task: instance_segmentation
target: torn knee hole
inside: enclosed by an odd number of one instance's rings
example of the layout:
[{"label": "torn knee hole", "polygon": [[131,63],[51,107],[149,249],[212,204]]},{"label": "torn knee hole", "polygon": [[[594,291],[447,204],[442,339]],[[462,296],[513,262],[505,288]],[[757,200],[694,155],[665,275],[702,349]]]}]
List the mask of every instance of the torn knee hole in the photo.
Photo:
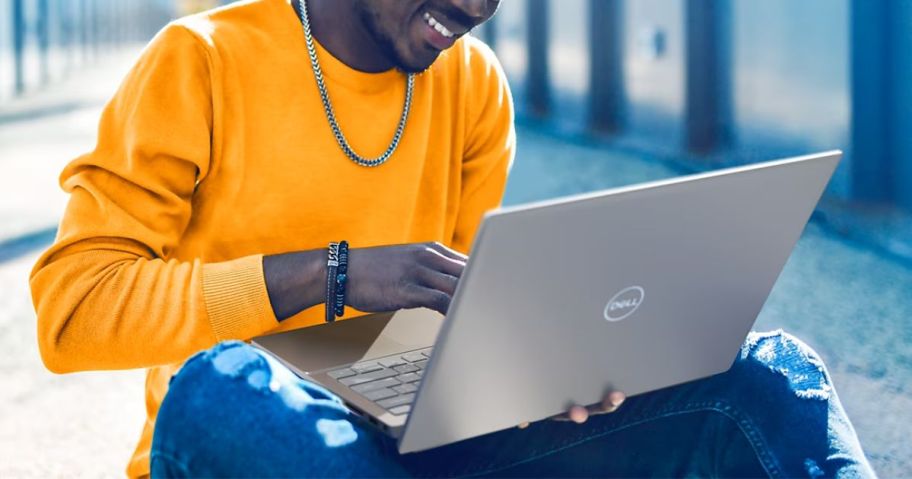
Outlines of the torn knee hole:
[{"label": "torn knee hole", "polygon": [[743,346],[741,354],[741,359],[752,359],[774,372],[785,376],[791,389],[799,398],[807,399],[828,400],[831,390],[822,361],[810,348],[796,338],[780,330],[767,333],[751,333]]}]

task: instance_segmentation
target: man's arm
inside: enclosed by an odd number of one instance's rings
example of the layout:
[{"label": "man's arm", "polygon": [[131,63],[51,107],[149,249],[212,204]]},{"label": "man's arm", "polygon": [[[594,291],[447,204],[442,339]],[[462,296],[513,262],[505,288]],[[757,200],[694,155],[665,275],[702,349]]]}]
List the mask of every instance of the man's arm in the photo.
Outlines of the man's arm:
[{"label": "man's arm", "polygon": [[182,261],[166,258],[175,250],[191,218],[191,200],[198,183],[205,179],[210,167],[210,144],[213,119],[209,54],[193,33],[181,26],[171,25],[154,38],[102,114],[96,150],[71,162],[61,174],[61,186],[71,195],[55,244],[38,260],[29,279],[38,319],[38,341],[45,364],[56,372],[143,367],[179,361],[219,340],[252,337],[277,325],[263,280],[262,257],[252,256],[222,263],[204,264],[198,260]]},{"label": "man's arm", "polygon": [[457,221],[451,245],[458,251],[468,253],[484,213],[500,205],[506,185],[507,178],[515,153],[516,144],[513,103],[506,77],[493,52],[477,39],[466,38],[467,60],[470,69],[467,114],[467,137],[462,176],[462,184]]},{"label": "man's arm", "polygon": [[[54,372],[145,367],[177,362],[223,339],[249,339],[275,328],[280,320],[324,301],[326,251],[314,250],[268,256],[254,255],[229,261],[203,264],[199,259],[187,260],[165,259],[178,247],[192,216],[192,199],[198,185],[205,180],[210,168],[213,116],[208,53],[193,33],[175,24],[162,31],[149,45],[103,113],[96,150],[71,162],[61,175],[62,186],[71,196],[55,244],[40,258],[31,273],[30,284],[38,321],[38,342],[45,365]],[[445,312],[466,258],[442,245],[431,243],[351,250],[350,258],[348,303],[361,311],[384,311],[422,306]]]}]

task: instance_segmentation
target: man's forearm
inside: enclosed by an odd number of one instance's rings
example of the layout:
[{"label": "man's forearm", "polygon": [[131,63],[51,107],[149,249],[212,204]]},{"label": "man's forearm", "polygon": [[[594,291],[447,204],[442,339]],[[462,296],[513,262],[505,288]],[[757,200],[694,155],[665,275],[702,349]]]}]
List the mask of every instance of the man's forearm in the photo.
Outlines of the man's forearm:
[{"label": "man's forearm", "polygon": [[322,249],[263,256],[263,269],[269,298],[276,317],[281,321],[290,317],[307,308],[323,303],[325,292],[325,283],[326,251]]}]

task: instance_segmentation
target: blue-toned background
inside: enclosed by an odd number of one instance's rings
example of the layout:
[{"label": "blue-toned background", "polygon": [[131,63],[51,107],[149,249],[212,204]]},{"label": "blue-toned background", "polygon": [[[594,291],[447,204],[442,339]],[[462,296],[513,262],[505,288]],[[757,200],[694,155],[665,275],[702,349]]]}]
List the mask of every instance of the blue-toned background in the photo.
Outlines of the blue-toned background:
[{"label": "blue-toned background", "polygon": [[[877,471],[884,477],[907,476],[912,469],[912,296],[912,0],[502,0],[500,13],[475,33],[493,47],[510,78],[518,113],[519,150],[504,202],[513,204],[834,148],[845,150],[846,157],[758,319],[756,329],[786,328],[814,346],[826,360],[841,398]],[[0,393],[0,477],[119,473],[132,449],[143,417],[142,372],[109,372],[54,376],[44,370],[38,357],[27,279],[31,264],[52,239],[66,199],[55,182],[65,162],[93,147],[98,114],[143,44],[169,19],[223,3],[215,0],[0,0],[0,370],[6,382]]]},{"label": "blue-toned background", "polygon": [[[673,161],[683,168],[696,170],[837,148],[847,153],[829,189],[824,209],[839,228],[901,256],[912,256],[912,131],[912,0],[819,0],[528,0],[502,2],[502,10],[480,35],[494,46],[510,76],[521,117],[549,130],[576,138],[583,135],[609,146]],[[860,207],[868,216],[858,215]]]}]

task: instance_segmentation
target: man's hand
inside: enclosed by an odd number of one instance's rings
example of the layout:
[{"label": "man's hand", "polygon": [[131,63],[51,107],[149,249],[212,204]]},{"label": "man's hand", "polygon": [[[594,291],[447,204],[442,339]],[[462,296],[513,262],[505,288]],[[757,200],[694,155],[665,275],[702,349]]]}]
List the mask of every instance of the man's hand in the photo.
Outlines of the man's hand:
[{"label": "man's hand", "polygon": [[[348,276],[346,297],[348,305],[365,312],[386,312],[407,308],[426,307],[445,314],[467,261],[466,256],[438,243],[420,243],[370,248],[353,248],[349,250]],[[327,256],[325,248],[305,251],[263,256],[263,266],[268,295],[276,317],[282,321],[305,309],[324,302],[326,286],[326,268]]]},{"label": "man's hand", "polygon": [[[608,394],[601,403],[587,407],[577,405],[570,408],[567,413],[550,418],[557,421],[571,421],[581,425],[586,422],[590,416],[610,413],[615,411],[619,408],[626,398],[623,392],[615,391]],[[523,429],[529,426],[528,422],[519,425],[518,428]]]},{"label": "man's hand", "polygon": [[425,307],[446,314],[468,257],[439,243],[420,243],[369,248],[351,249],[349,254],[347,302],[352,307],[365,312],[384,312],[410,308]]}]

